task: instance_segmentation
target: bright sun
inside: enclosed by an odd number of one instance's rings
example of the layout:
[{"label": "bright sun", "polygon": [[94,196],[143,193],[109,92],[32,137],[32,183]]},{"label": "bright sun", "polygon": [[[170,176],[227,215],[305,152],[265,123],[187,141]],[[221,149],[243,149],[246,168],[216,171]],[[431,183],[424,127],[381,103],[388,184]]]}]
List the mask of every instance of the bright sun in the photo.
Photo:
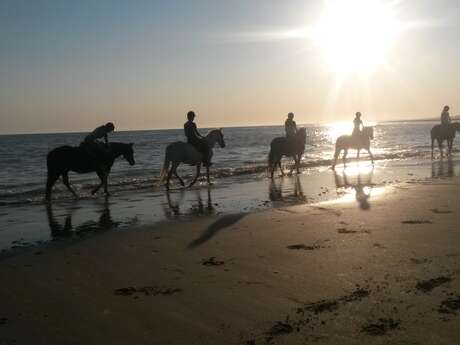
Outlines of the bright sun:
[{"label": "bright sun", "polygon": [[394,14],[394,8],[378,0],[330,0],[325,2],[325,7],[319,22],[314,31],[314,37],[328,62],[337,72],[342,74],[368,71],[377,66],[384,63],[388,51],[394,42],[399,30],[399,25]]}]

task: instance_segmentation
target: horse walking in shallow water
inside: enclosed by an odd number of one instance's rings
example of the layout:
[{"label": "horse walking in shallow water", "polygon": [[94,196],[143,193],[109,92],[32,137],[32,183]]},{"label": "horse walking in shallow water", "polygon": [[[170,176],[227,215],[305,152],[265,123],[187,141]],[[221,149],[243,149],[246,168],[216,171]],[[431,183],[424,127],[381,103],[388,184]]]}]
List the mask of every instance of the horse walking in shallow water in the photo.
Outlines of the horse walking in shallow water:
[{"label": "horse walking in shallow water", "polygon": [[295,161],[295,166],[297,173],[300,173],[300,161],[304,152],[305,148],[306,140],[306,128],[300,128],[292,139],[289,139],[285,137],[280,137],[273,139],[270,145],[270,150],[268,158],[268,165],[271,172],[271,178],[273,178],[275,169],[278,165],[281,172],[284,177],[284,175],[281,165],[281,160],[283,156],[292,157]]},{"label": "horse walking in shallow water", "polygon": [[373,156],[370,150],[370,142],[373,138],[373,127],[364,127],[360,133],[353,135],[344,135],[337,138],[335,147],[334,162],[331,168],[335,168],[337,159],[343,149],[344,152],[343,157],[343,161],[344,167],[346,164],[346,157],[349,149],[357,149],[357,159],[359,159],[360,154],[360,150],[366,149],[369,154],[371,158],[372,164],[374,164]]},{"label": "horse walking in shallow water", "polygon": [[64,184],[71,193],[76,197],[78,197],[76,193],[70,185],[68,173],[71,171],[81,174],[83,173],[96,172],[100,180],[100,184],[91,191],[94,195],[103,185],[105,194],[109,195],[107,184],[108,176],[115,159],[122,155],[130,165],[135,165],[134,157],[133,144],[111,142],[109,152],[106,158],[98,160],[87,152],[87,148],[80,146],[76,147],[66,146],[59,147],[49,152],[47,156],[47,172],[46,195],[45,197],[46,201],[50,201],[52,188],[56,181],[62,176]]},{"label": "horse walking in shallow water", "polygon": [[[181,185],[185,186],[184,182],[181,177],[177,173],[177,168],[182,163],[187,164],[192,166],[196,166],[196,175],[192,182],[189,185],[189,187],[193,186],[196,182],[200,174],[201,166],[203,159],[203,154],[197,150],[194,146],[188,143],[178,141],[170,144],[166,147],[164,163],[160,175],[160,182],[164,182],[166,179],[166,189],[169,190],[170,179],[173,174],[177,177]],[[206,143],[210,149],[210,156],[209,161],[212,158],[214,146],[218,143],[221,148],[225,147],[224,137],[221,129],[216,129],[209,132],[204,138]],[[209,168],[206,166],[207,182],[210,183]]]},{"label": "horse walking in shallow water", "polygon": [[451,154],[453,143],[457,131],[460,131],[460,122],[454,122],[448,125],[440,124],[436,125],[432,128],[430,133],[431,137],[431,158],[434,158],[434,142],[436,139],[442,158],[443,156],[443,141],[445,140],[447,141],[448,151],[447,155]]}]

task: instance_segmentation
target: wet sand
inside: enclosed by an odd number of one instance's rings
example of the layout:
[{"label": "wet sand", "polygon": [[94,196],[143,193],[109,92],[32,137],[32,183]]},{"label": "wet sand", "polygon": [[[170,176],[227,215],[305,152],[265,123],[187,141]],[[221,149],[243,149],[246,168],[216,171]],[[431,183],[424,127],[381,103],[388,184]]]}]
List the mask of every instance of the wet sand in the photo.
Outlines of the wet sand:
[{"label": "wet sand", "polygon": [[181,222],[165,222],[126,231],[111,231],[81,240],[43,248],[29,248],[22,254],[2,259],[0,266],[0,344],[311,344],[460,344],[460,246],[459,213],[460,178],[452,178],[394,185],[372,196],[372,204],[363,194],[324,203],[276,208],[255,213],[233,213]]},{"label": "wet sand", "polygon": [[[428,178],[450,177],[459,175],[459,160],[418,160],[400,160],[378,161],[373,170],[369,161],[350,162],[345,172],[339,164],[335,173],[326,167],[303,170],[301,175],[288,176],[270,181],[265,174],[238,176],[214,180],[214,185],[209,188],[205,182],[191,189],[179,189],[177,183],[173,184],[173,190],[169,193],[164,192],[164,187],[152,186],[147,190],[132,191],[115,191],[108,200],[101,195],[90,197],[83,195],[77,200],[72,200],[69,192],[68,198],[54,200],[51,207],[36,203],[10,206],[0,206],[0,256],[13,250],[49,241],[58,241],[79,238],[114,229],[123,230],[164,221],[190,220],[196,218],[245,212],[245,213],[274,208],[332,200],[348,196],[352,201],[359,192],[368,203],[372,203],[372,198],[387,186],[397,183],[419,181]],[[363,193],[370,195],[366,200]]]}]

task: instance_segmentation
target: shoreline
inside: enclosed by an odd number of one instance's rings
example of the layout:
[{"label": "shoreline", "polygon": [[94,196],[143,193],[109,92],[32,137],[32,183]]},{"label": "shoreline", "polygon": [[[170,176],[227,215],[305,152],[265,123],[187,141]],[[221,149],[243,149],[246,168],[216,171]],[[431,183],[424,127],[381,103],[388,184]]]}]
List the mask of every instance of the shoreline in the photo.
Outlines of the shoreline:
[{"label": "shoreline", "polygon": [[188,221],[197,218],[236,213],[250,213],[268,209],[303,204],[308,204],[347,197],[351,202],[356,194],[361,193],[361,199],[372,203],[372,195],[389,186],[403,182],[457,176],[456,167],[460,162],[455,159],[440,161],[402,160],[378,161],[373,169],[368,161],[349,163],[345,170],[339,165],[335,171],[326,168],[302,170],[301,174],[272,180],[255,174],[253,181],[237,178],[216,180],[216,184],[210,187],[204,183],[192,189],[175,189],[168,193],[161,190],[133,193],[118,193],[108,198],[101,196],[68,201],[56,201],[49,207],[43,204],[0,208],[0,229],[0,257],[7,256],[21,248],[40,245],[45,242],[60,242],[69,238],[77,239],[82,236],[115,230],[128,231],[132,228],[167,221],[175,222],[182,220]]},{"label": "shoreline", "polygon": [[92,236],[68,246],[52,247],[38,254],[32,251],[4,259],[0,267],[0,301],[2,305],[0,341],[5,344],[93,343],[104,344],[301,344],[305,343],[326,344],[451,344],[460,341],[457,324],[460,299],[460,239],[457,222],[460,206],[456,201],[460,186],[460,178],[403,183],[394,186],[386,193],[372,196],[372,207],[366,211],[358,207],[355,201],[338,200],[320,204],[274,208],[259,212],[228,214],[154,226],[144,225],[132,231],[109,231],[101,236]]}]

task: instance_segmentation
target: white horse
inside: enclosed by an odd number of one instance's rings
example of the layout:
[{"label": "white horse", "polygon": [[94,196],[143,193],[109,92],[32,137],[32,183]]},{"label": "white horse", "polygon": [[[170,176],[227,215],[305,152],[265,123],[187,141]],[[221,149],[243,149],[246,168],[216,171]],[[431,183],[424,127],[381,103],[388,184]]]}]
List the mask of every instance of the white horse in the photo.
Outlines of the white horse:
[{"label": "white horse", "polygon": [[357,159],[359,159],[360,151],[362,149],[366,149],[369,154],[373,165],[374,163],[373,155],[370,150],[370,142],[373,138],[373,127],[364,127],[361,133],[354,135],[343,135],[337,138],[335,151],[334,158],[334,162],[332,166],[333,170],[335,168],[337,159],[339,155],[342,150],[344,151],[343,157],[343,161],[344,167],[346,164],[346,157],[349,149],[351,148],[357,150]]},{"label": "white horse", "polygon": [[[184,182],[181,177],[177,173],[177,167],[182,163],[187,164],[192,166],[196,166],[196,176],[190,184],[189,187],[193,186],[196,182],[200,174],[201,165],[203,160],[203,154],[197,150],[196,150],[194,146],[188,143],[178,141],[170,144],[166,147],[164,164],[161,170],[160,177],[160,182],[164,182],[166,178],[166,187],[169,191],[169,184],[172,174],[178,178],[181,185],[185,186]],[[224,137],[221,129],[216,129],[209,132],[204,138],[204,139],[210,150],[210,156],[209,161],[212,158],[214,145],[215,146],[217,142],[221,148],[225,147]],[[209,171],[209,167],[206,167],[207,178],[207,182],[210,183]]]}]

